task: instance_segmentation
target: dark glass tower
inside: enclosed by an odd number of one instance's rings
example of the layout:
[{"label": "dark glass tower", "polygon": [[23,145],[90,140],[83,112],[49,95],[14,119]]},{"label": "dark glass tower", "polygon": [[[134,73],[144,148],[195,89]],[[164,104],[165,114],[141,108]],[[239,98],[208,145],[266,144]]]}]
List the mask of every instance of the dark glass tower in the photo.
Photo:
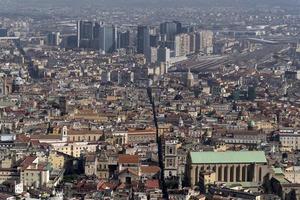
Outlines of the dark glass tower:
[{"label": "dark glass tower", "polygon": [[78,21],[77,24],[77,46],[80,48],[91,48],[91,46],[93,39],[93,22],[89,21]]},{"label": "dark glass tower", "polygon": [[137,53],[143,54],[146,55],[150,52],[150,30],[148,26],[138,26],[137,37]]}]

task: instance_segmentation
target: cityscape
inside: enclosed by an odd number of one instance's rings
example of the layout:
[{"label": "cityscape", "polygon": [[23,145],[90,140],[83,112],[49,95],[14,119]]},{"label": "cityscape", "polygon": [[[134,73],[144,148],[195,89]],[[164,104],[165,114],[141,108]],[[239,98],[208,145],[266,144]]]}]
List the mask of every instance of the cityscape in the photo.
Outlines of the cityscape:
[{"label": "cityscape", "polygon": [[0,200],[245,200],[300,200],[300,0],[294,0],[114,0],[0,0]]}]

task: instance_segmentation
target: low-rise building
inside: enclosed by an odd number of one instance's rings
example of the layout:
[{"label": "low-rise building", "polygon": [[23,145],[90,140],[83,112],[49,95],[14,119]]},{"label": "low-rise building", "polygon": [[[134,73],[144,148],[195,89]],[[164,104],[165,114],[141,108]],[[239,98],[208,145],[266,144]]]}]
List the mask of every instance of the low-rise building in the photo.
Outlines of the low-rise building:
[{"label": "low-rise building", "polygon": [[74,157],[80,157],[83,152],[88,152],[93,153],[91,152],[96,152],[97,144],[98,143],[80,142],[74,142],[72,143],[56,143],[52,144],[53,148],[57,151]]},{"label": "low-rise building", "polygon": [[38,158],[35,156],[29,156],[24,159],[20,166],[20,176],[24,186],[30,188],[30,187],[41,188],[42,186],[46,186],[50,179],[50,172],[49,167],[48,165],[43,163],[39,163]]},{"label": "low-rise building", "polygon": [[293,166],[286,168],[284,171],[285,178],[292,183],[298,183],[299,185],[300,181],[300,167],[298,166]]},{"label": "low-rise building", "polygon": [[207,170],[213,170],[216,174],[216,182],[262,182],[264,177],[268,172],[267,161],[264,152],[258,151],[247,151],[233,152],[227,151],[229,152],[190,152],[187,163],[187,170],[189,182],[191,186],[197,185],[199,182],[200,173],[204,172]]},{"label": "low-rise building", "polygon": [[60,169],[64,168],[65,159],[63,155],[58,155],[57,152],[52,152],[54,151],[50,152],[49,156],[48,157],[48,162],[51,164],[52,168],[56,169]]},{"label": "low-rise building", "polygon": [[294,150],[299,150],[300,148],[300,135],[298,131],[290,128],[286,128],[284,129],[280,129],[279,132],[279,139],[282,146],[283,147],[288,148],[292,148]]}]

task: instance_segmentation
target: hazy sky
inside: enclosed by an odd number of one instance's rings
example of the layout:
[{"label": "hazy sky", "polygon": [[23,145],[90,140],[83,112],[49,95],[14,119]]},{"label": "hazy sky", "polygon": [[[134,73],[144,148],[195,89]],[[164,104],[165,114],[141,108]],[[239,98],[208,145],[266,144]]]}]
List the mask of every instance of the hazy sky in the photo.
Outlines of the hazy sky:
[{"label": "hazy sky", "polygon": [[[72,14],[76,16],[83,13],[82,11],[87,12],[91,9],[100,9],[104,10],[114,8],[133,8],[131,7],[140,8],[177,8],[179,9],[184,7],[187,8],[204,8],[202,9],[213,7],[213,8],[217,7],[221,8],[223,7],[252,8],[256,9],[258,7],[287,7],[292,9],[294,13],[300,12],[300,0],[0,0],[0,14],[34,15],[43,15],[55,12],[57,14],[68,15]],[[65,12],[66,9],[70,12]]]},{"label": "hazy sky", "polygon": [[90,4],[98,5],[103,7],[108,6],[135,6],[147,6],[151,5],[152,6],[171,5],[197,6],[204,5],[210,5],[214,6],[216,5],[233,6],[252,5],[250,6],[257,5],[261,5],[265,4],[272,5],[282,5],[280,6],[288,5],[292,5],[299,4],[300,0],[0,0],[1,4],[17,5],[21,5],[36,6],[36,7],[48,5],[54,6],[57,5],[63,5],[74,6]]}]

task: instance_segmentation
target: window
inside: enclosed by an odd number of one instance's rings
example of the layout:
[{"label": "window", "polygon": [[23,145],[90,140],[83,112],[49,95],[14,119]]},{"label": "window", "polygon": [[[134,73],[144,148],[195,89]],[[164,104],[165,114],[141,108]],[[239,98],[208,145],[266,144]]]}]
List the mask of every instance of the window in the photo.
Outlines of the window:
[{"label": "window", "polygon": [[167,162],[166,161],[167,167],[172,167],[173,165],[173,160],[172,159],[168,159],[166,160]]},{"label": "window", "polygon": [[173,148],[170,147],[169,150],[169,154],[173,154]]},{"label": "window", "polygon": [[126,182],[127,184],[131,184],[131,177],[126,177]]}]

